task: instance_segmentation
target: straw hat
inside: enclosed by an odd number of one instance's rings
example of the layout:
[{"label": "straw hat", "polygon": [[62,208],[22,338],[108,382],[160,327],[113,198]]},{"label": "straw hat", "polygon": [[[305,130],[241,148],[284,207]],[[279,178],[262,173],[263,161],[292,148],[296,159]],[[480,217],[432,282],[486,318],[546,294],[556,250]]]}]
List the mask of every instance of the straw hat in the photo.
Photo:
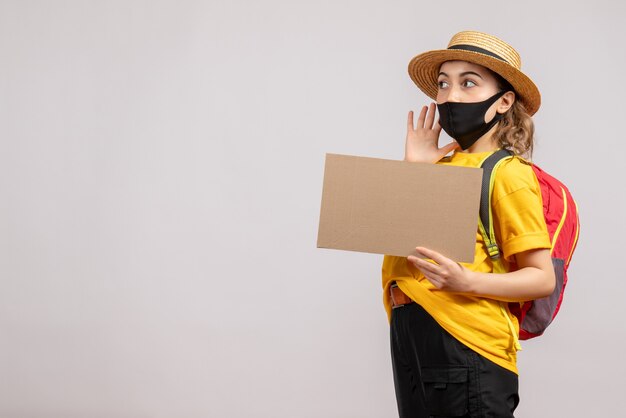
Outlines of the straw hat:
[{"label": "straw hat", "polygon": [[492,35],[475,31],[462,31],[453,36],[448,45],[447,49],[430,51],[417,55],[410,61],[408,69],[410,77],[421,90],[435,101],[438,89],[438,72],[442,63],[453,60],[461,60],[481,65],[497,73],[512,85],[515,90],[517,97],[524,105],[528,113],[532,115],[540,108],[541,99],[540,92],[532,80],[521,71],[521,58],[515,49],[508,44]]}]

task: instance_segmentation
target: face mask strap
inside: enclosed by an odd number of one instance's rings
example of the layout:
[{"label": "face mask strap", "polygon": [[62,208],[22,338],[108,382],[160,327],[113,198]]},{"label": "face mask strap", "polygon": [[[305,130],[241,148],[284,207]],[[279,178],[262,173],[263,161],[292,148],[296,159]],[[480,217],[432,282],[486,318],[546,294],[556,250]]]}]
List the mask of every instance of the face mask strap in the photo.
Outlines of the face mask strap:
[{"label": "face mask strap", "polygon": [[494,103],[505,94],[509,90],[500,90],[500,91],[496,93],[492,96],[484,101],[482,102],[485,103],[486,110],[485,111]]}]

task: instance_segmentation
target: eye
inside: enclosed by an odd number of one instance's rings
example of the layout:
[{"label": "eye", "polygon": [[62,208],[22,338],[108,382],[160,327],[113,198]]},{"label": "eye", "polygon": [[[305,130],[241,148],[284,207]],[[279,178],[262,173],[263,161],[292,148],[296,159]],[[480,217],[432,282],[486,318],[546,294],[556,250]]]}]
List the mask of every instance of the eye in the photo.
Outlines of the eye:
[{"label": "eye", "polygon": [[473,81],[468,79],[463,82],[463,87],[475,87],[477,84]]},{"label": "eye", "polygon": [[438,87],[441,89],[447,88],[448,86],[448,82],[446,81],[439,81],[438,83]]}]

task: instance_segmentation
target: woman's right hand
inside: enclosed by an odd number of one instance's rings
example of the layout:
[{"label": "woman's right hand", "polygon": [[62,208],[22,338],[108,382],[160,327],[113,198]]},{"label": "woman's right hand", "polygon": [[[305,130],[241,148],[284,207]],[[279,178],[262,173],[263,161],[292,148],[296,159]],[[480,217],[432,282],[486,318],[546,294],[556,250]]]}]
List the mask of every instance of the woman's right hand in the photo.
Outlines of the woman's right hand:
[{"label": "woman's right hand", "polygon": [[454,141],[441,148],[438,145],[441,128],[440,123],[434,123],[436,106],[434,102],[428,106],[424,106],[419,115],[416,128],[414,127],[413,116],[413,111],[409,111],[407,123],[407,132],[405,148],[405,161],[418,162],[434,163],[438,161],[450,152],[459,147],[458,143]]}]

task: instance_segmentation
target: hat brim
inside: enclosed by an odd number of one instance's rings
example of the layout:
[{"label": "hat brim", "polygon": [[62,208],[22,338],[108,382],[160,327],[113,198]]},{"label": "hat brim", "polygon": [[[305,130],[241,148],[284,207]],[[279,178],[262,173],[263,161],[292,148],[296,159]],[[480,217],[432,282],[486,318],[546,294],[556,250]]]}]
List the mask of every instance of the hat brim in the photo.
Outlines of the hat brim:
[{"label": "hat brim", "polygon": [[430,51],[417,55],[410,61],[408,69],[410,77],[419,88],[429,97],[436,101],[438,89],[438,76],[440,65],[447,61],[459,60],[474,63],[486,67],[503,77],[515,90],[517,97],[522,103],[530,115],[535,114],[541,105],[541,95],[535,83],[527,76],[519,70],[506,62],[490,56],[476,52],[463,50],[446,49]]}]

